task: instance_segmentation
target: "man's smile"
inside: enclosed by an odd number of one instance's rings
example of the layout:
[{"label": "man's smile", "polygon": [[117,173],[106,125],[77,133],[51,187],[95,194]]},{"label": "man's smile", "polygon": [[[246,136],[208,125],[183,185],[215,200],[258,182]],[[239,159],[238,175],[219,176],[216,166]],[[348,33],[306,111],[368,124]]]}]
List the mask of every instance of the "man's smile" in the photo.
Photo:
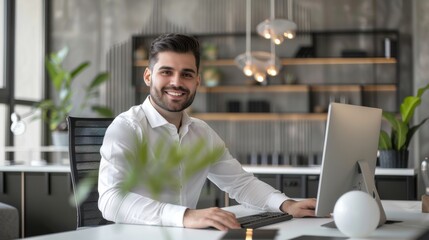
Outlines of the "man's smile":
[{"label": "man's smile", "polygon": [[169,91],[165,91],[166,94],[172,96],[176,97],[181,96],[186,94],[183,92]]}]

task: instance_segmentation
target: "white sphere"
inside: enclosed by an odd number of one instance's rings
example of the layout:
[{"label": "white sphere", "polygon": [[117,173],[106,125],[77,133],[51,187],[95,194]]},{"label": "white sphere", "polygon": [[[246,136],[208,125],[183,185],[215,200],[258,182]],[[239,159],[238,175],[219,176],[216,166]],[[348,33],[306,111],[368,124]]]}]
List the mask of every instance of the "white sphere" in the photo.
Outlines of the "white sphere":
[{"label": "white sphere", "polygon": [[378,226],[380,215],[380,211],[376,201],[368,193],[360,191],[351,191],[342,195],[337,201],[335,205],[333,215],[336,226],[344,235],[351,237],[365,237],[372,233]]}]

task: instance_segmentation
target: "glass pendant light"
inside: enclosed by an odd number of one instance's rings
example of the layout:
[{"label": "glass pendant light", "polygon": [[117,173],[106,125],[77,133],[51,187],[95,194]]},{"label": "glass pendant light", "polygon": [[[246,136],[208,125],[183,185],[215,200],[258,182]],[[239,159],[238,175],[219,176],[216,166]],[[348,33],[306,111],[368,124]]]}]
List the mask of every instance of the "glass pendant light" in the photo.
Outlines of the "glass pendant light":
[{"label": "glass pendant light", "polygon": [[[271,41],[277,45],[281,44],[285,38],[290,39],[294,38],[297,27],[296,23],[290,20],[284,19],[275,19],[274,8],[274,0],[271,0],[271,6],[270,4],[271,10],[270,18],[257,25],[257,30],[258,34],[267,39],[271,39]],[[292,4],[291,0],[288,0],[288,18],[291,19],[292,15]]]},{"label": "glass pendant light", "polygon": [[246,76],[250,76],[249,77],[253,75],[255,71],[255,69],[250,50],[251,48],[250,23],[251,25],[251,0],[246,0],[246,50],[244,54],[242,54],[238,55],[235,59],[235,61],[238,66],[243,72]]}]

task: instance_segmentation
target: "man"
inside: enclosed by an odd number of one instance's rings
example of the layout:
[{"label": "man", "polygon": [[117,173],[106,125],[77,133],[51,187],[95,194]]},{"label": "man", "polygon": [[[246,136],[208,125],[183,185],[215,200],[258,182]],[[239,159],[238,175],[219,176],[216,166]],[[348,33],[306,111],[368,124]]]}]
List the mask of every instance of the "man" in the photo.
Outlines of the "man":
[{"label": "man", "polygon": [[[199,44],[195,38],[180,34],[166,34],[155,39],[151,46],[149,58],[149,64],[144,73],[145,84],[150,87],[150,94],[142,104],[134,107],[118,116],[107,130],[102,147],[100,151],[102,156],[99,175],[99,208],[107,220],[122,223],[147,224],[193,228],[201,228],[212,227],[222,230],[240,227],[235,215],[219,208],[195,209],[204,181],[208,178],[220,188],[243,205],[266,211],[287,212],[295,217],[314,216],[315,199],[296,201],[289,199],[283,194],[243,170],[239,162],[231,156],[220,137],[203,121],[189,117],[184,110],[192,104],[198,87],[200,85],[199,66],[200,59]],[[121,193],[120,187],[129,169],[125,154],[132,150],[136,139],[158,139],[165,135],[169,136],[168,141],[176,141],[181,144],[192,144],[202,138],[207,140],[207,148],[223,147],[223,154],[219,160],[204,170],[199,172],[186,183],[181,183],[179,193],[166,190],[161,194],[160,201],[152,199],[149,191],[143,187],[137,187],[125,195]],[[179,176],[182,169],[177,169]]]}]

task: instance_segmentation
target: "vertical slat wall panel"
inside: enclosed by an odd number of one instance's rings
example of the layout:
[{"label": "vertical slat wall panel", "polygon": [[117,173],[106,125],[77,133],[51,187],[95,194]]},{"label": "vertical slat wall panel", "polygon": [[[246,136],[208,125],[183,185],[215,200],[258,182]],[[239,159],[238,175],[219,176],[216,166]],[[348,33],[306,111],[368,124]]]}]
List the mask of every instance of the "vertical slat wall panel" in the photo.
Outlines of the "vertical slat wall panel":
[{"label": "vertical slat wall panel", "polygon": [[291,120],[282,120],[278,121],[206,121],[219,135],[223,139],[231,154],[244,164],[267,164],[271,163],[274,158],[279,157],[283,159],[279,164],[283,164],[299,166],[313,165],[321,163],[321,155],[323,147],[323,141],[326,121],[308,120],[303,120],[299,121]]},{"label": "vertical slat wall panel", "polygon": [[[153,2],[153,10],[148,22],[139,30],[134,34],[155,35],[168,32],[179,32],[197,34],[235,32],[245,32],[245,0],[188,0],[186,6],[196,6],[191,8],[188,19],[182,20],[178,23],[178,19],[173,19],[174,14],[169,9],[183,5],[180,1],[162,0],[158,0]],[[136,104],[135,90],[132,84],[132,44],[131,39],[114,45],[107,54],[107,69],[110,74],[110,79],[107,83],[106,95],[107,105],[112,108],[115,114],[125,111]],[[252,25],[254,30],[258,23],[269,17],[270,1],[264,0],[252,0]],[[287,18],[287,0],[275,0],[275,14],[277,18]],[[299,26],[307,26],[309,21],[306,21],[307,16],[294,13],[294,19]],[[294,0],[294,12],[299,8],[301,12],[303,7],[295,7],[300,3]]]}]

